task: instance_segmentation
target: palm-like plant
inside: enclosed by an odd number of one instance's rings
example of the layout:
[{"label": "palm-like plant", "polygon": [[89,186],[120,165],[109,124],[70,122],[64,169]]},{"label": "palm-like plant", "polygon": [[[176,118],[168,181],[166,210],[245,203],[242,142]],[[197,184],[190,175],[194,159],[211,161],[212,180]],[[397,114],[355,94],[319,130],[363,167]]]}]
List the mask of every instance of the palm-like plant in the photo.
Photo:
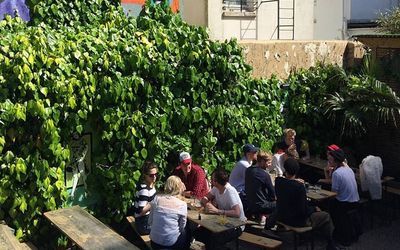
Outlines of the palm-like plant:
[{"label": "palm-like plant", "polygon": [[392,89],[386,84],[368,75],[365,75],[358,78],[356,77],[349,77],[347,87],[340,92],[328,95],[325,102],[322,105],[324,110],[324,114],[331,118],[334,122],[340,126],[341,131],[341,135],[353,136],[362,135],[367,131],[367,123],[372,120],[377,124],[382,123],[392,122],[397,126],[398,113],[400,115],[400,99]]}]

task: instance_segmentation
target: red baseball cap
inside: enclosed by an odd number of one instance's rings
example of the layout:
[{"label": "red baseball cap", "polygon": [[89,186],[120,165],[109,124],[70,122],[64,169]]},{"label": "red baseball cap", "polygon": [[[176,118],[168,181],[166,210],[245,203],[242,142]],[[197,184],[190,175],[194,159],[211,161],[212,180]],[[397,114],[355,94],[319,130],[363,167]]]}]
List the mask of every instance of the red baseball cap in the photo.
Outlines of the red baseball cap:
[{"label": "red baseball cap", "polygon": [[340,149],[340,147],[335,144],[332,144],[327,147],[328,151],[335,151]]},{"label": "red baseball cap", "polygon": [[182,152],[181,154],[180,152],[179,158],[181,163],[188,164],[192,162],[192,160],[190,154],[187,152]]}]

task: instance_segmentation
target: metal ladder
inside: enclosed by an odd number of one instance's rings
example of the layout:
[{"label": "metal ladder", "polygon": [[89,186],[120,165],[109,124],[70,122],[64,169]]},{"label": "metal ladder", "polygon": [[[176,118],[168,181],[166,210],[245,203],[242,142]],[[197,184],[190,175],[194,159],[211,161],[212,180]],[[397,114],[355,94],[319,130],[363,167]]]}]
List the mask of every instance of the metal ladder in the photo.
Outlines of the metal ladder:
[{"label": "metal ladder", "polygon": [[295,0],[278,0],[278,12],[277,39],[280,40],[294,40],[295,20]]}]

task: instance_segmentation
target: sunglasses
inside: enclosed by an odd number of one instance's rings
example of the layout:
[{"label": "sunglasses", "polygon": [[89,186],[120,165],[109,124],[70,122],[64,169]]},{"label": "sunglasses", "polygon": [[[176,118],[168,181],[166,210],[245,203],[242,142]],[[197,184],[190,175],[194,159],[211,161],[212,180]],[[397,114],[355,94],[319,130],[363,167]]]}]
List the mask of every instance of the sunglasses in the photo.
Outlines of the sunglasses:
[{"label": "sunglasses", "polygon": [[158,173],[154,173],[156,174],[148,174],[146,175],[152,178],[159,176],[158,175]]}]

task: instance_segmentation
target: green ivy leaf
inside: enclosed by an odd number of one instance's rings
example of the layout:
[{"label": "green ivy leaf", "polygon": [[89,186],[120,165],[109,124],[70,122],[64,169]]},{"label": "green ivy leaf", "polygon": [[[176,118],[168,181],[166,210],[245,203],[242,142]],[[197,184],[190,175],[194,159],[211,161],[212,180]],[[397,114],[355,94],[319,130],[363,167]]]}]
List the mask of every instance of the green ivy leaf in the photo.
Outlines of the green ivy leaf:
[{"label": "green ivy leaf", "polygon": [[27,204],[25,198],[23,198],[19,207],[19,208],[22,213],[26,213],[25,212],[27,209]]},{"label": "green ivy leaf", "polygon": [[140,152],[143,159],[147,159],[147,155],[148,153],[146,149],[144,148],[142,148]]},{"label": "green ivy leaf", "polygon": [[0,136],[0,153],[2,153],[5,143],[5,139],[4,136]]},{"label": "green ivy leaf", "polygon": [[17,239],[19,239],[23,237],[23,232],[22,228],[18,228],[16,232],[16,235],[15,235]]}]

